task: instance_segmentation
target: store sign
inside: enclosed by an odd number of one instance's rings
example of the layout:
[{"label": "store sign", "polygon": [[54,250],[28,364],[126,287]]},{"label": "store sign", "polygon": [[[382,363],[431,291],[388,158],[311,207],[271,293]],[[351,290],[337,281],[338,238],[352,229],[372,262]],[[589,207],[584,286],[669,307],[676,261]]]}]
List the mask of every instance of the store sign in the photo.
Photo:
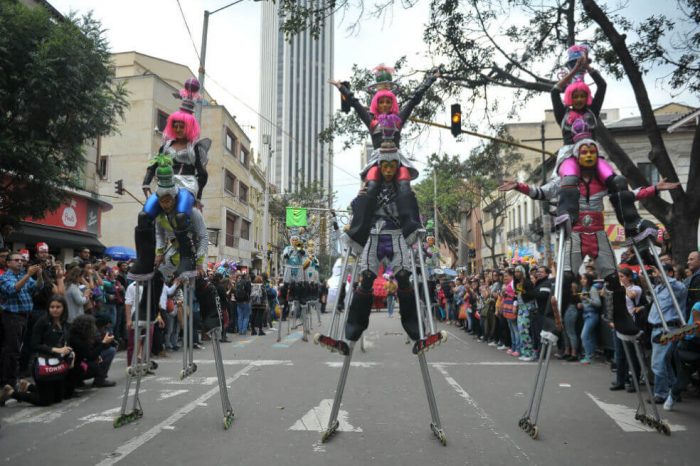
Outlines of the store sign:
[{"label": "store sign", "polygon": [[46,214],[45,218],[39,219],[26,219],[23,221],[36,224],[89,233],[99,235],[100,217],[100,208],[98,204],[81,197],[75,196],[69,198],[68,203],[62,205],[54,211]]}]

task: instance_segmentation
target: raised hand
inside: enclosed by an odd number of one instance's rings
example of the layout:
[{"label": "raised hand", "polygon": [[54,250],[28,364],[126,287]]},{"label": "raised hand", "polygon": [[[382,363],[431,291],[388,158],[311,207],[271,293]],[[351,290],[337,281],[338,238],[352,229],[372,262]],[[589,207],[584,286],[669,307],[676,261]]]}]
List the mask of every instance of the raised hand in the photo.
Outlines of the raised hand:
[{"label": "raised hand", "polygon": [[511,180],[507,180],[503,182],[503,184],[497,189],[502,192],[503,192],[512,190],[516,188],[518,184],[517,181]]},{"label": "raised hand", "polygon": [[655,186],[658,191],[670,190],[675,189],[680,187],[682,185],[678,182],[668,182],[665,177],[664,179],[663,176]]}]

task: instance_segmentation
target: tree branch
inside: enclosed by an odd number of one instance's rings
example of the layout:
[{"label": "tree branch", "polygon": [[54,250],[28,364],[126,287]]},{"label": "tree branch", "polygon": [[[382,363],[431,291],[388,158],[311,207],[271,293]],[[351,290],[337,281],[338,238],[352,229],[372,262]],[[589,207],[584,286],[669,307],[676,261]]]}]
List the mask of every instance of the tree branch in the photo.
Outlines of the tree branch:
[{"label": "tree branch", "polygon": [[700,176],[700,124],[696,124],[695,132],[690,153],[690,165],[688,175],[686,196],[687,196],[689,202],[694,206],[697,211],[700,211],[700,184],[698,180]]},{"label": "tree branch", "polygon": [[[647,91],[642,78],[642,74],[626,46],[624,37],[620,35],[605,13],[601,9],[594,0],[581,0],[586,13],[600,26],[602,32],[608,39],[613,49],[618,56],[633,89],[642,120],[642,125],[648,137],[652,147],[649,159],[658,169],[660,174],[672,182],[678,182],[678,176],[669,156],[652,108]],[[675,202],[681,202],[684,196],[681,190],[671,190],[671,196]]]}]

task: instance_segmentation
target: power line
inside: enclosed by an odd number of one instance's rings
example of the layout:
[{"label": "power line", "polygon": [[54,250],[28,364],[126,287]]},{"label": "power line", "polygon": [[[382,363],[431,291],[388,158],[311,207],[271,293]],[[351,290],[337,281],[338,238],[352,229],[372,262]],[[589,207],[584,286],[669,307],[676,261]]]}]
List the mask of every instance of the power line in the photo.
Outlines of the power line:
[{"label": "power line", "polygon": [[192,34],[180,3],[180,0],[176,0],[180,13],[184,23],[187,30],[188,35],[190,39],[195,53],[199,61],[200,59],[201,62],[201,59],[197,48],[193,39]]}]

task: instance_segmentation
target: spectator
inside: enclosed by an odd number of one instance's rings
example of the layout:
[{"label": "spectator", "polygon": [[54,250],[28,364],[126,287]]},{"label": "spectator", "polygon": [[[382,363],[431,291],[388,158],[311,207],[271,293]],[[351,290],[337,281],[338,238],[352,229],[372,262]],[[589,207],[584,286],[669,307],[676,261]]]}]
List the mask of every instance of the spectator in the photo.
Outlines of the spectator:
[{"label": "spectator", "polygon": [[7,262],[9,254],[9,250],[6,248],[0,248],[0,276],[2,276],[5,272],[7,268]]},{"label": "spectator", "polygon": [[128,270],[128,263],[121,261],[117,263],[117,273],[115,277],[115,302],[116,318],[114,328],[113,326],[115,338],[119,343],[120,348],[126,348],[126,343],[127,337],[125,325],[124,302],[125,293],[129,283],[127,278]]},{"label": "spectator", "polygon": [[41,266],[33,265],[28,268],[26,273],[22,273],[21,257],[20,253],[12,253],[7,260],[7,270],[0,278],[0,297],[3,303],[3,310],[1,318],[3,332],[0,379],[0,386],[9,385],[13,388],[17,381],[18,364],[24,335],[26,329],[28,316],[33,307],[32,294],[37,286],[43,287],[43,278],[41,274]]},{"label": "spectator", "polygon": [[[328,296],[328,288],[327,281],[323,278],[321,278],[319,288],[319,299],[321,306],[320,313],[326,313],[326,308]],[[270,307],[272,312],[273,307]]]},{"label": "spectator", "polygon": [[235,296],[235,290],[237,278],[236,273],[229,278],[229,285],[227,295],[227,308],[229,316],[229,327],[227,331],[234,334],[238,333],[237,304]]},{"label": "spectator", "polygon": [[597,328],[599,320],[599,315],[602,305],[599,293],[594,284],[595,277],[587,272],[582,278],[581,285],[581,301],[583,313],[583,328],[581,334],[581,338],[584,350],[584,357],[580,362],[586,366],[591,363],[595,353],[596,346]]},{"label": "spectator", "polygon": [[[133,320],[135,319],[137,310],[133,308],[136,303],[138,306],[138,315],[139,321],[145,325],[146,315],[146,301],[143,297],[144,284],[139,285],[139,297],[136,296],[136,282],[132,282],[128,287],[125,294],[125,321],[128,334],[127,353],[127,365],[131,366],[132,362],[135,342],[135,338],[133,326]],[[167,308],[167,292],[165,286],[157,287],[158,281],[162,280],[162,275],[157,271],[152,280],[152,300],[153,304],[150,316],[151,324],[148,329],[149,335],[149,340],[153,342],[154,323],[163,328],[165,324],[157,308]],[[144,340],[145,334],[142,326],[140,324],[140,339]],[[141,353],[136,356],[141,358]],[[158,306],[154,305],[158,302]]]},{"label": "spectator", "polygon": [[[638,286],[634,284],[632,271],[627,268],[618,268],[618,275],[621,285],[626,289],[626,302],[628,311],[634,318],[635,308],[639,305],[642,295],[642,289]],[[628,380],[629,369],[622,342],[615,333],[614,338],[615,361],[616,369],[616,381],[611,385],[610,390],[621,390],[625,388],[625,384]],[[632,362],[634,366],[634,371],[638,378],[640,374],[640,369],[637,359],[633,357]],[[628,392],[635,392],[634,384],[630,384],[627,389]]]},{"label": "spectator", "polygon": [[248,279],[247,274],[241,274],[236,283],[235,294],[237,304],[238,322],[238,327],[239,335],[243,336],[247,334],[251,311],[250,304],[251,283]]},{"label": "spectator", "polygon": [[580,284],[579,284],[576,276],[569,283],[569,287],[565,289],[563,300],[565,305],[563,306],[564,310],[564,346],[565,346],[563,359],[570,361],[578,361],[578,350],[579,344],[577,328],[578,322],[583,307],[581,300]]},{"label": "spectator", "polygon": [[507,353],[515,357],[519,357],[520,343],[517,325],[517,301],[515,300],[516,296],[514,285],[514,275],[512,270],[508,269],[505,273],[504,282],[502,310],[502,315],[507,321],[508,327],[510,332],[511,346]]},{"label": "spectator", "polygon": [[[652,326],[651,340],[652,344],[651,368],[654,375],[654,403],[659,404],[664,403],[664,409],[671,411],[674,401],[670,391],[676,380],[675,372],[672,367],[672,356],[676,345],[674,341],[663,345],[655,341],[664,331],[660,315],[661,313],[669,328],[679,327],[681,323],[674,308],[671,292],[665,285],[662,279],[661,273],[667,273],[672,270],[672,266],[664,264],[662,272],[655,268],[651,269],[654,283],[654,291],[658,300],[653,304],[647,320]],[[672,277],[668,277],[673,293],[678,302],[685,302],[687,290],[684,284]]]},{"label": "spectator", "polygon": [[385,278],[386,278],[385,286],[387,303],[387,314],[389,318],[393,317],[394,306],[395,302],[396,294],[398,286],[392,274],[386,274]]},{"label": "spectator", "polygon": [[11,235],[14,230],[14,223],[10,220],[6,218],[2,218],[0,221],[0,249],[7,248],[7,238]]},{"label": "spectator", "polygon": [[[227,309],[228,295],[230,284],[229,280],[224,280],[223,275],[218,273],[213,274],[211,282],[215,287],[219,297],[222,310]],[[229,324],[229,317],[228,312],[222,312],[221,321],[222,319],[222,332],[219,342],[231,342],[226,336],[227,328]]]},{"label": "spectator", "polygon": [[528,362],[534,360],[533,353],[533,344],[530,332],[530,316],[536,311],[537,307],[534,290],[534,285],[526,271],[524,266],[520,265],[515,268],[515,290],[517,294],[517,326],[519,335],[520,353],[519,359]]},{"label": "spectator", "polygon": [[[685,313],[686,313],[686,321],[689,317],[690,311],[695,304],[695,303],[700,302],[700,252],[694,251],[688,255],[687,264],[688,268],[692,274],[690,278],[687,280],[686,285],[688,290]],[[681,276],[676,278],[681,279]],[[681,307],[684,304],[680,303]]]},{"label": "spectator", "polygon": [[85,247],[79,251],[78,255],[74,257],[73,262],[77,263],[79,266],[83,267],[87,264],[93,262],[91,256],[91,252],[89,248]]},{"label": "spectator", "polygon": [[[71,325],[68,344],[74,353],[75,360],[70,376],[76,385],[80,384],[83,380],[94,379],[92,386],[98,388],[115,386],[116,382],[108,380],[108,373],[113,359],[116,353],[113,334],[109,332],[102,334],[98,331],[97,320],[91,315],[77,316]],[[108,327],[110,322],[106,316],[99,317],[100,327]]]},{"label": "spectator", "polygon": [[66,295],[66,300],[68,307],[68,322],[71,323],[77,317],[85,313],[85,307],[88,303],[92,294],[92,290],[86,285],[83,275],[83,270],[77,266],[73,266],[68,272],[65,279]]},{"label": "spectator", "polygon": [[166,293],[168,297],[166,304],[166,311],[165,318],[166,322],[165,331],[165,346],[166,350],[173,351],[179,350],[178,337],[180,330],[180,317],[184,316],[183,307],[184,299],[184,295],[180,287],[180,280],[176,277],[169,288],[167,288]]},{"label": "spectator", "polygon": [[531,334],[533,341],[533,355],[538,355],[541,347],[541,332],[543,328],[545,316],[548,314],[548,309],[551,305],[550,300],[552,293],[552,283],[549,277],[550,273],[550,269],[545,266],[539,266],[536,270],[536,279],[533,291],[536,297],[537,306],[531,318]]},{"label": "spectator", "polygon": [[[47,313],[35,323],[32,334],[31,343],[32,352],[42,357],[49,358],[67,358],[72,356],[72,349],[66,344],[68,339],[68,308],[64,297],[54,296],[49,300]],[[0,403],[11,397],[18,401],[27,402],[37,406],[47,406],[71,397],[73,393],[73,386],[69,384],[67,373],[55,380],[45,380],[37,379],[35,384],[30,384],[25,380],[21,380],[17,391],[12,385],[5,385]]]},{"label": "spectator", "polygon": [[[252,321],[251,325],[252,329],[252,335],[264,336],[265,334],[262,329],[263,321],[263,316],[267,302],[264,286],[263,276],[258,275],[251,286],[250,299],[250,304],[252,307]],[[259,331],[254,330],[257,326]]]}]

